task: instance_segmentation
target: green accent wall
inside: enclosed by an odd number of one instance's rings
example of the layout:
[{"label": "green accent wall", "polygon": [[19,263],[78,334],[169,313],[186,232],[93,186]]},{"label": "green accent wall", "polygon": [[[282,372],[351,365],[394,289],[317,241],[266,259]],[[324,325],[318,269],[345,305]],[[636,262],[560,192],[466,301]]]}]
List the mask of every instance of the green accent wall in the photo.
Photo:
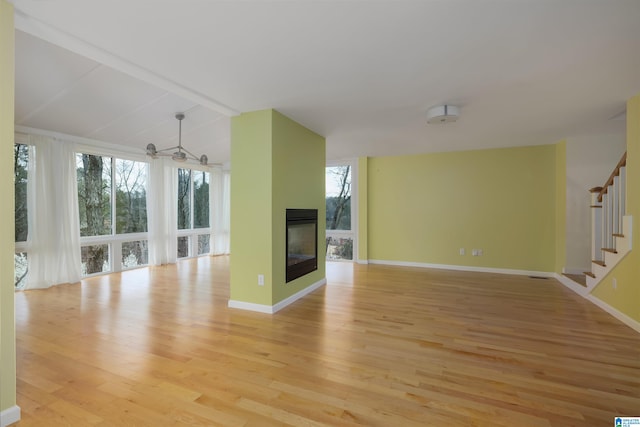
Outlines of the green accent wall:
[{"label": "green accent wall", "polygon": [[[324,137],[316,134],[276,111],[273,111],[273,155],[272,159],[273,169],[273,186],[272,193],[273,197],[272,216],[273,243],[272,247],[273,257],[273,279],[276,284],[273,289],[273,305],[317,282],[325,278],[325,238],[326,218],[325,185],[326,150]],[[304,209],[318,209],[318,270],[285,284],[286,265],[286,212],[287,208]]]},{"label": "green accent wall", "polygon": [[[272,305],[272,268],[273,262],[271,248],[272,224],[272,160],[271,156],[272,122],[272,110],[259,111],[231,118],[231,152],[233,175],[231,182],[231,229],[230,252],[234,255],[230,256],[231,270],[231,299],[259,304]],[[265,274],[265,286],[257,286],[257,274]]]},{"label": "green accent wall", "polygon": [[[368,159],[368,255],[371,260],[424,263],[551,272],[555,270],[556,230],[556,145],[539,146],[443,153],[407,156],[372,158]],[[483,256],[471,256],[472,249],[482,249]],[[459,248],[465,248],[466,255],[459,255]]]},{"label": "green accent wall", "polygon": [[0,198],[3,202],[0,208],[2,220],[0,224],[0,268],[0,411],[13,407],[16,403],[16,368],[14,288],[13,274],[14,268],[14,198],[13,175],[14,109],[14,13],[13,6],[4,0],[0,0]]},{"label": "green accent wall", "polygon": [[566,173],[566,141],[562,141],[556,144],[555,175],[555,204],[556,216],[555,239],[555,268],[553,271],[559,274],[563,272],[566,262],[566,196],[567,192],[566,188],[567,184]]},{"label": "green accent wall", "polygon": [[[626,215],[631,215],[633,220],[632,231],[633,250],[617,264],[592,292],[592,295],[636,321],[640,322],[640,94],[627,101],[627,151],[626,182]],[[616,278],[617,285],[614,290],[613,283]]]},{"label": "green accent wall", "polygon": [[[231,300],[271,306],[325,278],[324,232],[325,228],[325,142],[323,138],[274,110],[265,110],[238,115],[231,120],[231,150],[233,177],[231,181]],[[286,225],[286,208],[318,209],[318,270],[287,283],[285,275]],[[258,286],[258,274],[265,275],[265,286]]]}]

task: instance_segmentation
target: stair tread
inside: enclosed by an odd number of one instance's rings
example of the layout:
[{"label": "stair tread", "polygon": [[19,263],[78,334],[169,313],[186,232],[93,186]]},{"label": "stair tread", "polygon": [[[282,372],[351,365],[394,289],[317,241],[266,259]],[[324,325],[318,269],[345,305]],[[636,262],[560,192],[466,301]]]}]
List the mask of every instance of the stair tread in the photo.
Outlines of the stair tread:
[{"label": "stair tread", "polygon": [[591,272],[584,272],[584,274],[593,278],[596,278],[595,274],[594,274]]},{"label": "stair tread", "polygon": [[596,260],[591,261],[595,264],[599,265],[603,267],[606,267],[606,263],[605,265],[604,261]]},{"label": "stair tread", "polygon": [[585,274],[573,274],[563,273],[563,275],[582,286],[586,287],[587,286],[586,282],[586,278]]},{"label": "stair tread", "polygon": [[602,248],[602,250],[608,252],[616,254],[618,253],[616,249],[612,248]]}]

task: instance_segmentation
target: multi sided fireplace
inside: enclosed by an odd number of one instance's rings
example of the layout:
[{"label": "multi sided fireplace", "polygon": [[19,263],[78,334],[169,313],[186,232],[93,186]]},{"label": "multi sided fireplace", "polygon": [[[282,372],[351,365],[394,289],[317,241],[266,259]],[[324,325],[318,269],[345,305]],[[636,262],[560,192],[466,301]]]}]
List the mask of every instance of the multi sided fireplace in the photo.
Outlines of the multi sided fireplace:
[{"label": "multi sided fireplace", "polygon": [[311,272],[317,270],[317,217],[318,219],[317,209],[286,209],[286,283]]}]

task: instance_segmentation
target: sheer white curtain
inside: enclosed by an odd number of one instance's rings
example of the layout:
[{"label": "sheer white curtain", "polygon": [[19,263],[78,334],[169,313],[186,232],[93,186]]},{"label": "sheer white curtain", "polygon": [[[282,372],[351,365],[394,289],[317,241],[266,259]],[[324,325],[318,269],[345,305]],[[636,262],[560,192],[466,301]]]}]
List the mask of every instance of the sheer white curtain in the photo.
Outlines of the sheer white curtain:
[{"label": "sheer white curtain", "polygon": [[30,135],[30,139],[32,159],[29,163],[27,187],[28,231],[27,247],[28,259],[28,274],[25,289],[46,288],[56,284],[78,282],[81,277],[81,259],[75,152],[74,144],[44,136]]},{"label": "sheer white curtain", "polygon": [[228,254],[230,250],[230,175],[228,171],[223,171],[222,167],[213,167],[211,172],[210,197],[211,238],[210,245],[211,250],[209,254],[213,255]]},{"label": "sheer white curtain", "polygon": [[149,249],[149,265],[157,265],[175,263],[177,259],[177,170],[168,158],[159,158],[150,162],[149,171],[149,195],[147,209]]}]

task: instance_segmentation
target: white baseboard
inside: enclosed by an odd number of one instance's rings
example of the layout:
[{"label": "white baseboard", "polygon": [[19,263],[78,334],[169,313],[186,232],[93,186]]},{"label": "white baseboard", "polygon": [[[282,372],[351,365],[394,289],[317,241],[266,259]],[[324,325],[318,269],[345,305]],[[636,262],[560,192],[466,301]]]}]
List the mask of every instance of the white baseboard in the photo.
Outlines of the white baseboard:
[{"label": "white baseboard", "polygon": [[365,259],[359,259],[355,262],[357,262],[357,264],[361,264],[364,265],[369,264],[369,260]]},{"label": "white baseboard", "polygon": [[228,307],[269,314],[273,314],[314,291],[327,283],[326,278],[320,280],[285,299],[271,306],[267,305],[251,303],[242,301],[233,300],[229,300]]},{"label": "white baseboard", "polygon": [[19,406],[15,405],[11,407],[0,412],[0,427],[5,427],[17,422],[21,420],[21,411]]},{"label": "white baseboard", "polygon": [[321,287],[327,284],[326,277],[320,280],[307,287],[285,299],[277,303],[273,307],[273,313],[274,313],[282,309],[312,292]]},{"label": "white baseboard", "polygon": [[591,294],[589,294],[584,297],[611,315],[636,331],[640,333],[640,322],[639,322],[623,313]]},{"label": "white baseboard", "polygon": [[451,270],[489,273],[506,274],[531,276],[548,277],[548,278],[555,277],[553,272],[534,271],[511,269],[506,269],[482,267],[437,264],[410,262],[382,260],[374,260],[370,259],[368,263],[373,264],[412,267],[427,268]]},{"label": "white baseboard", "polygon": [[233,308],[263,313],[269,314],[273,314],[273,306],[252,303],[234,300],[229,300],[228,305],[229,308]]},{"label": "white baseboard", "polygon": [[587,288],[577,284],[565,276],[556,274],[555,278],[567,287],[588,300],[611,315],[636,331],[640,333],[640,322],[619,311],[591,294]]}]

